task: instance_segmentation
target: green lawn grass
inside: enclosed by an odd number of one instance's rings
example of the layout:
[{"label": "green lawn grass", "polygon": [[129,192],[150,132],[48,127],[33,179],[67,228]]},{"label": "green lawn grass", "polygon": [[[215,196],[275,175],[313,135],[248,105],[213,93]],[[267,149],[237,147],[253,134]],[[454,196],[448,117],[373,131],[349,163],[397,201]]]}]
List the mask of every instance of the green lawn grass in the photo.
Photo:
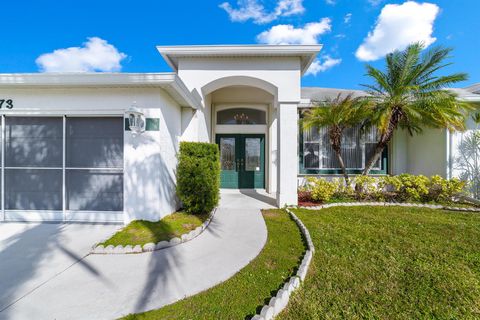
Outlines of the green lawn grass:
[{"label": "green lawn grass", "polygon": [[310,231],[316,250],[306,281],[299,291],[293,295],[287,308],[277,319],[468,319],[480,319],[480,214],[451,212],[421,208],[391,207],[337,207],[318,211],[294,210]]},{"label": "green lawn grass", "polygon": [[137,220],[133,221],[124,228],[115,234],[110,239],[100,244],[105,246],[112,245],[142,245],[148,243],[157,243],[161,241],[167,241],[175,237],[179,237],[183,234],[187,233],[201,225],[208,218],[209,214],[199,215],[194,215],[180,212],[176,212],[156,222],[152,222],[143,220]]},{"label": "green lawn grass", "polygon": [[298,228],[285,211],[277,210],[267,210],[263,214],[268,230],[268,241],[259,255],[247,266],[230,279],[219,285],[194,296],[157,310],[141,314],[129,315],[124,319],[203,319],[207,320],[220,319],[249,319],[269,300],[270,296],[281,288],[285,280],[294,274],[305,248]]}]

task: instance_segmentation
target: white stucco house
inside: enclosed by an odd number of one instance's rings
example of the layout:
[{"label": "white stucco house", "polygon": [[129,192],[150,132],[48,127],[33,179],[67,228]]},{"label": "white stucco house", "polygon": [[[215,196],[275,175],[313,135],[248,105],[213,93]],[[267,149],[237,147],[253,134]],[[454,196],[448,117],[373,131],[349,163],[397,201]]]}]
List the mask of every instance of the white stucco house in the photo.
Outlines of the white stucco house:
[{"label": "white stucco house", "polygon": [[[175,174],[178,148],[181,141],[217,142],[221,150],[222,188],[263,189],[275,196],[278,206],[297,203],[297,184],[307,175],[336,175],[338,167],[322,132],[305,131],[298,127],[302,108],[308,108],[313,100],[321,100],[347,90],[301,88],[301,78],[321,49],[319,45],[277,46],[242,45],[238,46],[172,46],[158,47],[159,52],[174,71],[169,73],[72,73],[0,74],[1,156],[1,200],[0,221],[67,221],[126,222],[136,219],[157,220],[175,211],[179,205],[175,192]],[[449,164],[455,144],[455,136],[443,131],[431,130],[420,136],[412,137],[399,132],[375,169],[374,174],[402,173],[451,175]],[[361,170],[373,145],[375,132],[363,134],[352,129],[344,144],[348,165],[352,173]],[[146,125],[143,133],[131,132],[128,119],[132,105],[144,116]],[[457,90],[461,98],[480,101],[479,86]]]}]

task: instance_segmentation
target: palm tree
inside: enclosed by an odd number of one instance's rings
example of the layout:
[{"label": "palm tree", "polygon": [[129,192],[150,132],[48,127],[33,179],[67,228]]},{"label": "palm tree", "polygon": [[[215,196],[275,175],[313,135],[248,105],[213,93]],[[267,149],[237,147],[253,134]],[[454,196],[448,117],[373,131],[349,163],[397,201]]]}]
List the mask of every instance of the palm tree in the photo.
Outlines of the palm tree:
[{"label": "palm tree", "polygon": [[303,125],[306,129],[313,128],[327,127],[329,140],[337,158],[347,187],[350,183],[345,164],[341,152],[342,138],[344,131],[357,125],[364,117],[363,113],[366,109],[362,107],[366,102],[358,98],[353,98],[352,94],[349,94],[344,97],[340,94],[336,98],[327,100],[324,102],[317,102],[314,107],[306,111],[302,120]]},{"label": "palm tree", "polygon": [[370,124],[376,126],[379,131],[379,139],[373,154],[366,164],[363,174],[367,175],[381,155],[383,150],[388,145],[397,127],[407,130],[409,134],[420,133],[424,127],[437,128],[444,128],[450,130],[464,130],[467,113],[473,107],[465,102],[459,101],[454,93],[445,89],[456,83],[467,79],[467,73],[457,73],[443,76],[435,75],[438,71],[451,64],[446,62],[452,49],[440,47],[435,47],[421,54],[425,47],[422,43],[416,43],[409,45],[405,50],[392,52],[386,56],[386,72],[381,71],[367,64],[367,75],[374,80],[374,84],[365,86],[369,95],[366,99],[371,103],[371,113],[368,118]]}]

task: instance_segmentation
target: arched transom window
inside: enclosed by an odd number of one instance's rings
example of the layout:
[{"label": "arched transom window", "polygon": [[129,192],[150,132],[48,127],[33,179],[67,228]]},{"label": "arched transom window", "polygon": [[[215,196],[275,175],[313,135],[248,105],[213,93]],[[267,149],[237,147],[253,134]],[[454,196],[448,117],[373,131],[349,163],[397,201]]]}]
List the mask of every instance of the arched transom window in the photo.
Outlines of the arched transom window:
[{"label": "arched transom window", "polygon": [[222,110],[217,112],[217,124],[220,125],[266,125],[266,112],[262,110],[257,109],[245,108],[233,108]]}]

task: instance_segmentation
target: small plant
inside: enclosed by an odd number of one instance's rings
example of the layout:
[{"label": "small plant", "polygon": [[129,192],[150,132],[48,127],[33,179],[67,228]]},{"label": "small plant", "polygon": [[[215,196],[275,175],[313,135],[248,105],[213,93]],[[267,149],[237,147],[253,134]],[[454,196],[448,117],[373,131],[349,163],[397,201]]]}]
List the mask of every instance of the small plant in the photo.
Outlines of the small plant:
[{"label": "small plant", "polygon": [[404,201],[420,201],[425,202],[428,198],[429,191],[428,184],[429,186],[429,181],[428,177],[421,175],[402,174],[398,176],[398,178],[402,185],[399,191],[399,200]]},{"label": "small plant", "polygon": [[363,175],[360,175],[355,177],[355,181],[356,197],[361,200],[370,200],[378,198],[377,192],[378,190],[377,184],[377,180],[375,177]]},{"label": "small plant", "polygon": [[430,201],[443,202],[452,202],[453,198],[458,195],[464,192],[466,187],[466,182],[461,180],[457,178],[453,178],[449,180],[441,177],[437,175],[431,177],[429,185],[429,192],[428,197]]},{"label": "small plant", "polygon": [[309,179],[310,181],[309,182],[313,184],[312,191],[311,196],[312,194],[312,199],[315,201],[322,202],[322,203],[330,201],[330,200],[335,193],[337,188],[335,184],[326,180],[322,178],[312,178],[314,179]]}]

